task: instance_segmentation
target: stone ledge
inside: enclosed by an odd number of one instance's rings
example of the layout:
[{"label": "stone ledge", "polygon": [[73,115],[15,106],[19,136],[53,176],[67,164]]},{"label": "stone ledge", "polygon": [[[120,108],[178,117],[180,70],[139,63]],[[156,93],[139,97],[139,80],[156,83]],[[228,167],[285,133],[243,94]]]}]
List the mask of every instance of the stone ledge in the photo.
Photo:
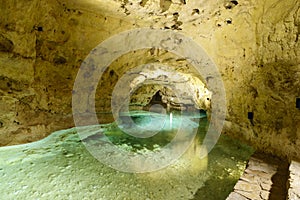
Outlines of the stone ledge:
[{"label": "stone ledge", "polygon": [[287,161],[286,163],[279,159],[271,156],[257,153],[255,153],[249,160],[247,167],[237,183],[234,188],[234,191],[228,196],[227,200],[240,200],[246,199],[257,200],[280,199],[285,200],[286,195],[286,191],[285,187],[287,174]]},{"label": "stone ledge", "polygon": [[288,183],[289,187],[288,192],[288,200],[300,200],[300,162],[292,160],[289,169],[289,178]]}]

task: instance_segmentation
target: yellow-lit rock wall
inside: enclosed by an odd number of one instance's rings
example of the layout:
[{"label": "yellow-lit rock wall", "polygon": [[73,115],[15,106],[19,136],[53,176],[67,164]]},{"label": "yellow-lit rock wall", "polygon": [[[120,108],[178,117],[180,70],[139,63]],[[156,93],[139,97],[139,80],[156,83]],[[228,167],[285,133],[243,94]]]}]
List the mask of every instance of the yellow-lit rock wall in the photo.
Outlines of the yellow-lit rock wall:
[{"label": "yellow-lit rock wall", "polygon": [[0,28],[0,118],[1,123],[0,134],[0,145],[7,145],[30,142],[40,139],[51,133],[52,131],[73,126],[71,107],[72,89],[77,72],[82,62],[91,49],[110,35],[128,29],[128,24],[119,18],[109,17],[106,18],[105,12],[100,8],[96,10],[100,13],[93,11],[94,5],[90,11],[82,6],[76,7],[68,6],[64,3],[59,1],[42,1],[38,0],[28,1],[7,1],[1,3]]},{"label": "yellow-lit rock wall", "polygon": [[[284,156],[300,158],[300,111],[295,108],[295,98],[300,96],[300,48],[298,39],[300,28],[300,2],[296,0],[270,0],[262,1],[256,0],[220,1],[188,0],[143,0],[139,1],[129,0],[118,1],[108,0],[56,1],[34,0],[30,1],[20,0],[12,1],[6,0],[0,6],[1,13],[0,18],[0,145],[8,145],[33,141],[43,138],[52,131],[72,126],[71,100],[73,83],[81,63],[92,49],[105,39],[122,31],[144,27],[163,29],[171,29],[190,37],[201,45],[217,65],[222,76],[226,90],[227,116],[223,132],[248,142],[258,149]],[[152,56],[146,51],[145,56],[132,56],[120,63],[122,72],[116,70],[114,79],[109,79],[109,73],[105,76],[114,84],[122,73],[127,72],[126,64],[139,64],[143,57],[145,61]],[[98,101],[102,108],[110,106],[109,98],[105,101]],[[254,120],[248,120],[248,112],[253,112]],[[103,94],[110,93],[102,89]]]}]

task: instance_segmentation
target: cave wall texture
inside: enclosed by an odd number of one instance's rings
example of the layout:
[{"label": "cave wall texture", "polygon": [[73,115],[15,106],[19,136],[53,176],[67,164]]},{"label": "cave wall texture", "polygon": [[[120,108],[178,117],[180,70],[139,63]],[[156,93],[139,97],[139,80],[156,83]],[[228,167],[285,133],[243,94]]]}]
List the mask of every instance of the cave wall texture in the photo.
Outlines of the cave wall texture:
[{"label": "cave wall texture", "polygon": [[[111,36],[126,30],[144,27],[162,29],[171,29],[190,37],[204,48],[217,65],[222,76],[226,91],[227,115],[223,132],[238,138],[251,144],[257,149],[283,156],[300,158],[300,111],[295,108],[295,99],[300,96],[300,48],[299,43],[300,21],[300,2],[296,0],[240,0],[236,1],[222,0],[215,1],[193,0],[96,0],[72,0],[4,0],[0,7],[0,145],[11,145],[35,141],[45,137],[53,131],[73,126],[72,113],[72,90],[78,69],[89,52],[101,42]],[[106,111],[110,106],[110,91],[121,76],[132,67],[144,63],[157,62],[168,65],[179,66],[177,71],[192,75],[188,64],[168,53],[151,50],[132,52],[115,61],[104,76],[98,94],[102,98],[96,102],[99,112]],[[145,88],[136,102],[141,103],[150,100],[149,94],[155,94],[157,87]],[[253,112],[254,117],[251,122],[248,118],[248,112]]]}]

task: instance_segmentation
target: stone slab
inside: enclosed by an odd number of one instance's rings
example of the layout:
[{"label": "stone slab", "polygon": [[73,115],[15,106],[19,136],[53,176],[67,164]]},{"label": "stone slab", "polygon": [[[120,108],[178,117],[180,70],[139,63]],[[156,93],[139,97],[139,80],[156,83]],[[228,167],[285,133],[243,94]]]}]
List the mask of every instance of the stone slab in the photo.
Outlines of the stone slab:
[{"label": "stone slab", "polygon": [[288,182],[289,186],[288,193],[288,200],[300,200],[300,162],[296,161],[293,160],[290,165],[289,170],[290,175],[289,178]]}]

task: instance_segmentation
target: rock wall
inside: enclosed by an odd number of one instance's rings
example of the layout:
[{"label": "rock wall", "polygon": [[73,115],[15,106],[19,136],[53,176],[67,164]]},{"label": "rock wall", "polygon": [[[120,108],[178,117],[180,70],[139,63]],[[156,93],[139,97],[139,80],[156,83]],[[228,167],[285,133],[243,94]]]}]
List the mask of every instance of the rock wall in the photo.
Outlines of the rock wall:
[{"label": "rock wall", "polygon": [[32,1],[7,1],[1,3],[0,30],[0,122],[0,145],[9,145],[29,142],[38,140],[46,136],[55,130],[62,129],[73,126],[71,107],[72,89],[77,72],[82,62],[91,49],[110,35],[128,29],[127,23],[118,18],[110,17],[106,17],[105,12],[96,13],[92,10],[87,10],[79,5],[80,9],[73,5],[68,5],[63,2],[53,0],[49,1],[32,0]]},{"label": "rock wall", "polygon": [[[221,0],[208,2],[203,0],[196,1],[180,0],[143,0],[139,1],[129,0],[105,0],[93,1],[89,0],[75,1],[68,0],[58,1],[20,0],[12,1],[6,0],[0,6],[1,13],[0,22],[0,145],[8,145],[33,141],[43,138],[52,131],[73,126],[71,107],[72,88],[78,70],[82,62],[91,50],[102,41],[114,34],[135,28],[146,27],[174,30],[190,37],[203,46],[219,68],[225,85],[227,102],[227,115],[223,132],[248,142],[260,150],[290,157],[300,157],[300,111],[295,108],[295,98],[300,96],[300,79],[299,12],[300,2],[296,0],[274,0],[260,1],[256,0],[238,1]],[[169,64],[173,62],[181,62],[171,55],[163,55],[155,60],[156,53],[151,50],[133,53],[129,56],[116,60],[105,74],[96,101],[99,113],[110,107],[110,97],[111,89],[125,72],[137,65],[154,62]],[[189,68],[182,67],[178,71],[193,75]],[[253,120],[248,119],[248,112],[253,113]],[[156,89],[148,92],[155,94]],[[165,62],[167,57],[172,61]]]}]

